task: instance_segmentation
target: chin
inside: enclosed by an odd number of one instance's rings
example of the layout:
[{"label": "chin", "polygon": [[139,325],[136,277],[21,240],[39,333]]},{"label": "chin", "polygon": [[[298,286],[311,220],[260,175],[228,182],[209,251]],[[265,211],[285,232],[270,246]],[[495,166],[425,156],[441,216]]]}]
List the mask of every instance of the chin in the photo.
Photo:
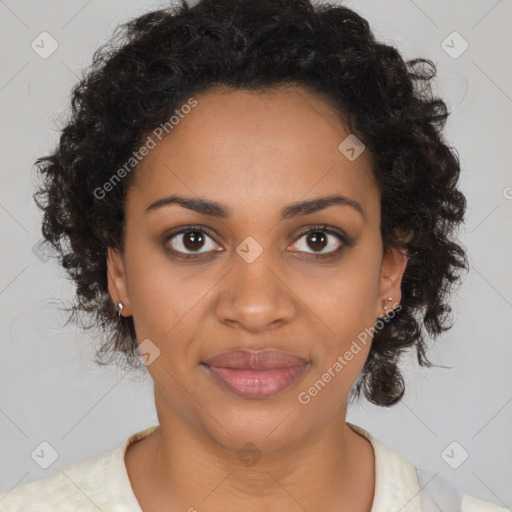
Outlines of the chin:
[{"label": "chin", "polygon": [[204,417],[205,427],[208,431],[208,436],[227,449],[238,450],[247,443],[252,443],[263,452],[272,452],[294,444],[303,436],[307,434],[307,422],[303,416],[306,412],[303,406],[290,398],[291,403],[263,400],[242,401],[238,404],[230,403],[219,404],[214,408],[209,409],[214,418],[208,415]]}]

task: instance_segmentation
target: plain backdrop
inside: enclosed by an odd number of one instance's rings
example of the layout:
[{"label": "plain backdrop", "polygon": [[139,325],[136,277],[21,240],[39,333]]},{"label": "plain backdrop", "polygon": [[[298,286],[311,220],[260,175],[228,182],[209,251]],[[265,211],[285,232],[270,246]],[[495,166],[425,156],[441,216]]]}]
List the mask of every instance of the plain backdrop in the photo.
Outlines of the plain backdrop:
[{"label": "plain backdrop", "polygon": [[[512,360],[512,282],[511,67],[511,0],[413,0],[373,1],[355,0],[344,3],[368,19],[376,37],[399,48],[405,58],[427,57],[437,65],[436,91],[445,99],[451,112],[445,131],[449,143],[457,149],[462,164],[461,187],[468,200],[467,220],[458,238],[468,251],[471,268],[453,298],[455,326],[438,340],[430,355],[432,360],[452,368],[419,368],[412,352],[402,359],[407,389],[402,402],[386,410],[363,400],[349,411],[347,420],[360,425],[418,467],[434,470],[466,492],[509,509],[512,505],[512,373],[509,366]],[[0,492],[46,476],[60,468],[119,446],[129,435],[157,423],[150,379],[139,381],[115,367],[101,368],[92,363],[96,341],[72,326],[62,327],[65,317],[57,307],[73,296],[73,288],[55,262],[41,259],[34,248],[41,238],[41,214],[31,199],[35,188],[34,160],[49,152],[58,139],[59,122],[67,116],[70,90],[97,47],[108,40],[117,24],[165,3],[137,0],[0,1],[1,65],[0,91],[1,155],[0,221],[1,249],[0,274],[0,348]],[[33,454],[44,441],[58,453],[53,464],[44,470],[35,462]],[[58,48],[44,59],[31,45],[43,37]]]}]

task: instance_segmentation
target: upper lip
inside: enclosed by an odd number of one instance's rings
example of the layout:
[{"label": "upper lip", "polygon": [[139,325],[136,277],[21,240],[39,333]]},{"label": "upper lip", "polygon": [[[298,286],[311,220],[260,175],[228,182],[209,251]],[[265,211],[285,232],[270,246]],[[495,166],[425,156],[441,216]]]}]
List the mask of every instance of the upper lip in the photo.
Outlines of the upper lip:
[{"label": "upper lip", "polygon": [[228,351],[217,354],[203,363],[209,366],[239,369],[250,369],[261,370],[302,366],[307,364],[306,360],[298,356],[280,350],[267,348],[262,350],[257,350],[241,349]]}]

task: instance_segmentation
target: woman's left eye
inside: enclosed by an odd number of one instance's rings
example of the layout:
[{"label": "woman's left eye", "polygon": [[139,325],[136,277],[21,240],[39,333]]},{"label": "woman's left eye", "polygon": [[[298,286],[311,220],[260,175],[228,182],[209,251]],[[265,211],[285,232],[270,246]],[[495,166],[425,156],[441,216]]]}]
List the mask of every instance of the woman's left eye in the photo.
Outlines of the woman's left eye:
[{"label": "woman's left eye", "polygon": [[[315,250],[309,253],[315,256],[324,256],[331,255],[340,251],[342,247],[349,244],[347,238],[340,233],[331,229],[326,226],[318,226],[310,229],[300,235],[299,240],[292,246],[298,248],[299,252],[308,252],[300,248],[301,246],[300,242],[304,239],[306,241],[302,244],[303,248],[307,244]],[[322,252],[325,248],[330,249]]]}]

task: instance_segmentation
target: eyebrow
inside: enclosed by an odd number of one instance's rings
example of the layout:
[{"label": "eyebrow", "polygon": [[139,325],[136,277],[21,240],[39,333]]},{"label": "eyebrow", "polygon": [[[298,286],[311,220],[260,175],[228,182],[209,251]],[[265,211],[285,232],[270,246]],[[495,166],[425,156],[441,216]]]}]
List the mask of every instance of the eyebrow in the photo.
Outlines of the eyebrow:
[{"label": "eyebrow", "polygon": [[[311,200],[303,201],[288,205],[280,210],[280,216],[282,220],[291,218],[302,215],[313,214],[330,206],[335,205],[349,206],[358,212],[364,219],[366,218],[364,210],[357,201],[341,195],[336,194],[316,198]],[[206,215],[222,218],[229,218],[232,212],[230,208],[213,201],[199,198],[190,198],[174,195],[156,200],[147,207],[145,213],[173,204],[177,204],[187,209]]]}]

